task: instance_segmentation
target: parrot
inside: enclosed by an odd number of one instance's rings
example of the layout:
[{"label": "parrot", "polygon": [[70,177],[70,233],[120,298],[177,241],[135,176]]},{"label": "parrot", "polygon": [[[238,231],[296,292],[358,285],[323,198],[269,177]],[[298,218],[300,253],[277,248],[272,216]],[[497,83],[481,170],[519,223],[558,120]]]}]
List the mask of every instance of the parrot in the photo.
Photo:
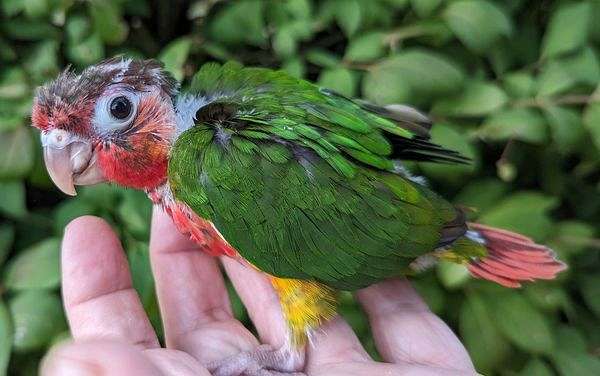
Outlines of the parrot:
[{"label": "parrot", "polygon": [[[470,161],[459,153],[432,142],[430,134],[432,123],[427,116],[410,106],[398,104],[378,105],[364,100],[351,98],[280,70],[244,66],[237,62],[203,63],[185,88],[156,60],[117,56],[88,67],[77,73],[70,67],[36,90],[31,117],[32,125],[40,131],[45,165],[54,184],[67,195],[76,195],[76,187],[106,182],[144,191],[152,202],[170,215],[177,229],[210,255],[235,258],[266,275],[277,293],[288,330],[287,347],[296,351],[310,342],[311,333],[336,315],[340,291],[354,291],[390,278],[414,275],[441,260],[464,265],[473,277],[488,280],[510,288],[520,287],[522,282],[553,279],[566,268],[552,250],[520,234],[468,221],[464,210],[435,193],[422,177],[413,175],[405,165],[407,161],[464,165]],[[284,364],[277,366],[275,349],[272,354],[242,354],[244,361],[254,356],[264,372],[290,372]]]}]

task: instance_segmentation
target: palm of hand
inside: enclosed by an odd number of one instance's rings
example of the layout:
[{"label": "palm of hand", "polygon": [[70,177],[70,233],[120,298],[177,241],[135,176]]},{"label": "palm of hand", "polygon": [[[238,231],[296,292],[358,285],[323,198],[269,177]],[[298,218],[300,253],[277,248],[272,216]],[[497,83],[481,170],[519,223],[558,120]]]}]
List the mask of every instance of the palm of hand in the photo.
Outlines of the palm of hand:
[{"label": "palm of hand", "polygon": [[[154,210],[150,254],[166,339],[166,349],[161,347],[132,285],[126,259],[116,236],[104,221],[93,217],[81,217],[67,226],[63,243],[62,264],[64,303],[74,342],[59,346],[48,354],[42,367],[42,375],[61,375],[65,373],[116,375],[130,374],[157,375],[211,375],[206,367],[241,352],[254,350],[261,342],[277,348],[285,344],[285,328],[277,297],[265,277],[231,259],[222,259],[223,266],[243,301],[259,335],[260,342],[233,316],[223,278],[216,259],[206,256],[174,228],[169,218],[159,210]],[[357,297],[368,315],[378,350],[387,363],[374,362],[365,351],[347,323],[341,318],[335,319],[316,332],[311,345],[296,363],[307,375],[376,375],[380,374],[443,375],[468,375],[476,373],[464,348],[449,328],[433,314],[406,281],[397,280],[381,283],[358,292]]]}]

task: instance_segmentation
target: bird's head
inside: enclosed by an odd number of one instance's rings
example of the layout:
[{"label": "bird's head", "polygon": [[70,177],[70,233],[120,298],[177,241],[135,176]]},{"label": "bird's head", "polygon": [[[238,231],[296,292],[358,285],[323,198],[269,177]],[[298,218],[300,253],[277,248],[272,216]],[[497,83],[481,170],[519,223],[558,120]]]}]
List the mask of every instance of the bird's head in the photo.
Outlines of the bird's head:
[{"label": "bird's head", "polygon": [[151,189],[162,183],[166,177],[167,159],[175,128],[175,113],[172,100],[178,89],[176,81],[164,70],[159,62],[152,60],[136,60],[113,58],[87,68],[78,75],[68,69],[52,82],[38,89],[34,102],[32,117],[33,126],[40,130],[46,166],[53,181],[64,193],[76,195],[74,185],[88,185],[106,181],[137,189]]}]

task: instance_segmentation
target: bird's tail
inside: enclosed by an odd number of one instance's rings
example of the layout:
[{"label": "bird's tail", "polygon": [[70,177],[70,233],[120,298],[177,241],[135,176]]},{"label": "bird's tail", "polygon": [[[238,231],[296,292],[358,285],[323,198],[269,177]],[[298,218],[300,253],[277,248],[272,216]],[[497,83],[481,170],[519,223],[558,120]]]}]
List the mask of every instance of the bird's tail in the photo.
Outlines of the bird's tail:
[{"label": "bird's tail", "polygon": [[468,256],[467,263],[468,270],[474,277],[492,281],[506,287],[516,288],[521,286],[521,282],[542,279],[547,280],[554,279],[558,273],[566,269],[566,264],[558,260],[552,250],[545,246],[537,244],[531,239],[525,236],[505,230],[490,227],[479,224],[468,223],[469,231],[461,238],[453,244],[449,250],[450,254]]}]

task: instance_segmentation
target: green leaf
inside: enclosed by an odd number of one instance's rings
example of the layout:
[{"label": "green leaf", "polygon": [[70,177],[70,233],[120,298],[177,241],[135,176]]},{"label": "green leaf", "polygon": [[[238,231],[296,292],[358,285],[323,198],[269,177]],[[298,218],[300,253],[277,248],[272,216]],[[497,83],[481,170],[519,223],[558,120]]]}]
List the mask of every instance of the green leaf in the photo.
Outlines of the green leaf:
[{"label": "green leaf", "polygon": [[593,142],[598,150],[600,150],[600,103],[595,102],[588,105],[584,112],[583,119],[584,126],[585,126],[590,134],[592,142]]},{"label": "green leaf", "polygon": [[281,68],[283,70],[294,77],[301,78],[305,76],[306,69],[306,65],[302,59],[296,57],[289,60],[284,63]]},{"label": "green leaf", "polygon": [[561,376],[584,375],[596,375],[600,374],[600,359],[586,353],[578,353],[561,351],[553,355],[553,361]]},{"label": "green leaf", "polygon": [[539,97],[547,97],[567,91],[573,87],[576,83],[575,77],[571,74],[565,65],[558,61],[549,61],[542,69],[537,82],[537,92]]},{"label": "green leaf", "polygon": [[451,97],[445,98],[435,103],[431,113],[442,115],[451,116],[480,116],[488,114],[497,110],[505,105],[507,101],[507,96],[499,87],[494,84],[481,81],[472,81],[465,85],[464,89],[459,95]]},{"label": "green leaf", "polygon": [[19,293],[9,301],[9,308],[12,318],[14,329],[14,334],[13,345],[16,352],[26,352],[40,349],[49,344],[53,337],[65,329],[66,325],[61,302],[56,294],[48,291],[40,290],[30,290]]},{"label": "green leaf", "polygon": [[0,265],[2,265],[6,259],[7,256],[13,244],[14,239],[15,235],[15,231],[13,226],[9,224],[2,224],[0,227]]},{"label": "green leaf", "polygon": [[314,25],[310,19],[297,19],[287,23],[279,30],[285,29],[289,29],[290,34],[295,40],[300,41],[307,41],[313,36],[314,32]]},{"label": "green leaf", "polygon": [[553,312],[562,309],[566,311],[572,305],[568,295],[563,288],[559,286],[541,283],[535,283],[533,284],[527,285],[524,291],[527,298],[537,307],[545,311],[549,311]]},{"label": "green leaf", "polygon": [[526,98],[531,96],[534,94],[534,90],[536,86],[536,81],[530,73],[522,72],[511,72],[513,73],[508,73],[503,76],[503,86],[507,94],[514,98]]},{"label": "green leaf", "polygon": [[340,27],[348,37],[352,36],[356,32],[360,26],[361,20],[361,12],[360,5],[358,0],[337,0],[335,8],[335,18],[337,22]]},{"label": "green leaf", "polygon": [[222,61],[235,60],[232,54],[227,48],[226,46],[220,43],[214,43],[207,41],[200,46],[202,51],[210,56],[214,59]]},{"label": "green leaf", "polygon": [[500,180],[488,178],[488,179],[475,180],[464,187],[455,198],[454,203],[471,208],[477,212],[486,210],[493,206],[504,197],[508,190],[508,186]]},{"label": "green leaf", "polygon": [[61,202],[56,208],[54,212],[54,227],[56,234],[61,235],[68,223],[74,219],[83,215],[90,215],[95,213],[94,206],[82,199],[78,198],[79,199],[72,199]]},{"label": "green leaf", "polygon": [[114,185],[102,184],[97,184],[99,185],[87,186],[80,189],[78,197],[93,205],[96,209],[111,209],[117,206],[117,201],[121,196],[125,190],[124,189]]},{"label": "green leaf", "polygon": [[103,0],[93,0],[89,2],[90,6],[90,14],[94,25],[94,29],[102,41],[110,45],[118,45],[126,39],[128,32],[127,24],[124,23],[121,17],[119,6],[116,2]]},{"label": "green leaf", "polygon": [[340,58],[337,56],[326,50],[317,48],[315,49],[310,49],[306,54],[306,58],[309,62],[318,66],[329,68],[335,68],[339,66],[340,62]]},{"label": "green leaf", "polygon": [[334,69],[324,69],[319,77],[318,83],[321,87],[328,88],[348,97],[354,97],[356,93],[356,79],[352,72],[345,68],[338,68]]},{"label": "green leaf", "polygon": [[553,236],[551,240],[551,247],[562,254],[578,254],[586,250],[593,241],[595,233],[595,228],[589,224],[581,221],[573,220],[568,220],[557,223],[553,231]]},{"label": "green leaf", "polygon": [[533,191],[522,191],[516,193],[501,201],[492,208],[484,212],[479,221],[485,224],[518,232],[529,236],[539,240],[547,237],[552,230],[552,222],[548,214],[550,210],[557,206],[558,202],[557,198],[549,196]]},{"label": "green leaf", "polygon": [[[591,39],[595,42],[596,42],[600,41],[600,26],[599,24],[595,22],[591,22],[589,31]],[[591,19],[594,20],[598,19],[599,16],[600,18],[600,2],[594,0],[592,1],[591,2],[592,12]]]},{"label": "green leaf", "polygon": [[50,0],[24,0],[24,7],[25,13],[28,18],[39,18],[45,16],[49,12],[50,8]]},{"label": "green leaf", "polygon": [[565,92],[577,85],[585,85],[594,89],[600,79],[600,64],[597,55],[593,49],[587,47],[575,55],[562,58],[549,60],[542,67],[538,82],[538,96],[545,97]]},{"label": "green leaf", "polygon": [[44,289],[58,287],[60,280],[59,264],[60,254],[60,240],[55,238],[50,238],[34,245],[22,251],[8,264],[6,273],[4,277],[4,284],[10,289],[14,290],[37,289]]},{"label": "green leaf", "polygon": [[546,317],[536,310],[521,294],[516,291],[510,291],[486,300],[487,305],[490,309],[493,318],[493,322],[497,325],[500,331],[511,343],[525,351],[536,354],[549,354],[553,351],[555,342],[551,328]]},{"label": "green leaf", "polygon": [[441,4],[444,0],[411,0],[411,5],[416,14],[421,18],[426,18],[430,16]]},{"label": "green leaf", "polygon": [[123,199],[118,207],[117,212],[121,220],[127,227],[127,228],[131,233],[140,237],[146,237],[148,234],[152,207],[151,203],[143,193],[138,191],[131,191],[129,190],[124,192]]},{"label": "green leaf", "polygon": [[450,290],[458,289],[464,285],[470,278],[470,273],[466,267],[466,266],[447,261],[440,261],[436,267],[437,275],[443,286]]},{"label": "green leaf", "polygon": [[367,62],[372,61],[384,55],[386,48],[384,44],[384,40],[385,34],[382,32],[369,32],[356,37],[350,41],[345,53],[344,59],[353,62]]},{"label": "green leaf", "polygon": [[98,61],[104,57],[104,46],[98,33],[94,33],[80,42],[72,42],[67,44],[67,49],[66,51],[69,59],[78,64],[83,65],[88,65]]},{"label": "green leaf", "polygon": [[65,25],[65,29],[66,35],[68,42],[72,43],[76,43],[80,42],[84,39],[91,34],[91,26],[88,18],[82,16],[76,15],[71,16],[73,17],[69,17]]},{"label": "green leaf", "polygon": [[598,318],[600,318],[600,275],[585,275],[580,279],[579,284],[579,289],[582,295],[587,306],[595,313]]},{"label": "green leaf", "polygon": [[285,9],[286,7],[287,12],[294,16],[294,18],[306,19],[311,17],[312,11],[312,3],[308,0],[291,0],[284,3]]},{"label": "green leaf", "polygon": [[549,58],[571,52],[581,47],[586,43],[592,10],[588,2],[579,2],[577,3],[566,3],[560,6],[552,15],[543,40],[542,53],[542,58]]},{"label": "green leaf", "polygon": [[[430,51],[418,49],[410,49],[386,59],[371,67],[365,79],[368,86],[379,86],[381,90],[387,93],[392,92],[397,85],[410,88],[410,101],[420,103],[436,97],[456,92],[462,88],[464,77],[463,71],[444,56]],[[366,91],[367,99],[378,98],[374,94],[376,87]],[[396,91],[401,94],[401,88]],[[406,92],[401,95],[406,97]],[[384,98],[389,97],[385,94]]]},{"label": "green leaf", "polygon": [[184,78],[183,66],[187,60],[192,42],[189,37],[183,37],[169,43],[161,52],[158,58],[160,60],[165,64],[165,69],[173,74],[174,78],[180,81]]},{"label": "green leaf", "polygon": [[259,0],[241,0],[227,3],[219,13],[213,16],[210,26],[210,36],[216,41],[231,45],[237,45],[242,43],[246,43],[257,46],[264,46],[266,39],[265,22],[263,14],[265,3]]},{"label": "green leaf", "polygon": [[23,177],[27,175],[33,165],[33,157],[35,154],[33,150],[33,144],[29,130],[22,127],[20,127],[12,131],[6,132],[0,132],[0,150],[3,150],[0,154],[0,179],[7,179]]},{"label": "green leaf", "polygon": [[359,336],[364,335],[368,330],[367,321],[364,314],[356,305],[352,304],[340,304],[339,312],[344,319],[349,323],[355,333]]},{"label": "green leaf", "polygon": [[554,376],[554,373],[550,367],[542,360],[538,358],[532,358],[526,365],[518,374],[520,376]]},{"label": "green leaf", "polygon": [[147,244],[136,242],[134,246],[129,246],[127,254],[129,264],[132,278],[133,285],[137,292],[144,307],[151,305],[155,298],[154,281],[152,271],[150,265],[149,253]]},{"label": "green leaf", "polygon": [[398,74],[392,69],[387,68],[379,69],[376,68],[369,71],[364,78],[362,82],[362,93],[365,98],[374,103],[382,105],[406,102],[411,98],[411,89],[404,77]]},{"label": "green leaf", "polygon": [[12,346],[13,340],[13,327],[9,311],[6,306],[4,302],[0,300],[0,375],[6,375],[11,353]]},{"label": "green leaf", "polygon": [[39,42],[27,57],[26,65],[25,65],[28,72],[36,82],[43,82],[53,78],[59,71],[57,57],[59,49],[59,42],[52,40]]},{"label": "green leaf", "polygon": [[51,347],[52,347],[63,344],[67,341],[73,340],[72,336],[69,330],[64,330],[64,331],[54,336],[49,345]]},{"label": "green leaf", "polygon": [[547,139],[547,129],[544,118],[537,111],[527,108],[515,108],[511,109],[506,109],[491,115],[485,120],[483,125],[478,129],[478,134],[485,139],[494,140],[506,140],[511,138],[532,143],[544,143]]},{"label": "green leaf", "polygon": [[327,0],[321,2],[316,15],[315,20],[318,23],[329,27],[335,18],[336,8],[338,4],[338,0]]},{"label": "green leaf", "polygon": [[[30,122],[29,118],[30,116],[32,104],[32,98],[28,95],[19,95],[21,97],[4,99],[0,98],[0,133],[13,130],[20,127],[24,126],[26,122]],[[28,91],[26,87],[23,88]],[[12,91],[12,88],[8,89]],[[3,93],[7,95],[7,92]]]},{"label": "green leaf", "polygon": [[468,48],[477,53],[482,53],[490,49],[500,37],[511,35],[513,28],[511,21],[500,7],[489,1],[481,0],[459,0],[451,3],[444,12],[443,16],[449,27]]},{"label": "green leaf", "polygon": [[1,2],[0,1],[0,6],[2,10],[6,16],[11,17],[16,15],[24,9],[25,5],[24,1],[22,0],[5,0]]},{"label": "green leaf", "polygon": [[467,296],[460,309],[459,322],[460,335],[476,367],[476,369],[483,373],[488,374],[493,370],[498,368],[508,357],[510,353],[510,346],[496,327],[493,316],[480,296],[476,293],[472,293]]},{"label": "green leaf", "polygon": [[442,145],[447,148],[458,152],[472,160],[470,164],[462,165],[456,165],[429,163],[421,163],[419,164],[426,176],[449,183],[456,184],[461,184],[464,180],[465,176],[471,174],[476,170],[478,163],[478,155],[476,149],[469,142],[465,135],[459,127],[445,123],[435,124],[431,131],[431,138],[433,142]]},{"label": "green leaf", "polygon": [[570,352],[577,353],[583,353],[587,352],[588,345],[585,338],[582,332],[576,328],[565,325],[560,325],[556,331],[557,346],[560,351]]},{"label": "green leaf", "polygon": [[276,33],[273,40],[273,49],[277,55],[283,58],[287,58],[293,56],[296,51],[297,44],[294,31],[289,27],[281,27]]},{"label": "green leaf", "polygon": [[58,39],[59,34],[57,29],[50,24],[40,22],[36,20],[13,19],[11,20],[4,20],[0,25],[0,29],[8,36],[16,40],[25,41],[33,41],[47,39]]},{"label": "green leaf", "polygon": [[585,136],[585,131],[579,111],[566,107],[552,106],[544,108],[544,115],[550,127],[552,138],[554,143],[562,153],[567,153],[575,150],[576,148]]},{"label": "green leaf", "polygon": [[581,52],[569,57],[562,59],[566,68],[577,82],[594,88],[600,80],[600,63],[596,51],[590,47],[586,47]]},{"label": "green leaf", "polygon": [[6,214],[8,216],[16,218],[22,218],[27,212],[25,201],[25,189],[21,181],[8,181],[6,182],[0,182],[0,197],[3,197],[0,201],[0,213]]},{"label": "green leaf", "polygon": [[21,68],[10,68],[3,68],[2,72],[0,72],[0,99],[10,99],[21,98],[28,94],[28,90],[26,74]]},{"label": "green leaf", "polygon": [[431,274],[426,275],[421,275],[411,281],[418,293],[425,301],[430,309],[437,314],[442,313],[447,306],[446,295],[444,291],[436,280]]}]

